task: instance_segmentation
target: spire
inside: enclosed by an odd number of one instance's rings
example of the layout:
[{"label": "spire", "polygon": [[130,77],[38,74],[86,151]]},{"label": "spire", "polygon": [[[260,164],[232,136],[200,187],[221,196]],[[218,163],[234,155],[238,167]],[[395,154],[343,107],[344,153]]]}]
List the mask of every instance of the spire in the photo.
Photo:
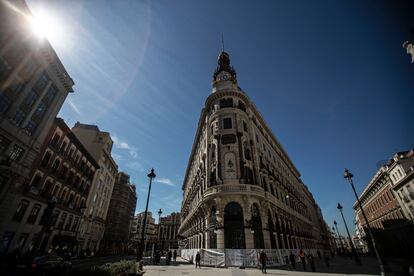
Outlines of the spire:
[{"label": "spire", "polygon": [[224,37],[223,32],[221,36],[222,42],[222,52],[224,52]]},{"label": "spire", "polygon": [[226,72],[230,74],[229,78],[225,80],[230,80],[234,82],[235,84],[236,80],[236,72],[232,66],[230,64],[230,58],[229,54],[224,51],[224,42],[223,33],[222,36],[222,50],[218,57],[218,65],[215,71],[213,76],[213,80],[217,80],[217,76],[222,72]]}]

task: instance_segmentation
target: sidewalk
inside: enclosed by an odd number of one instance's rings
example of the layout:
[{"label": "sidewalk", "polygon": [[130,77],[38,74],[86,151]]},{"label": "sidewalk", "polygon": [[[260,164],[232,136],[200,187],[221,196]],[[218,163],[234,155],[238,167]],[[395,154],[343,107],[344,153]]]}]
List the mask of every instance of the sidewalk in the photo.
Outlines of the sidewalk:
[{"label": "sidewalk", "polygon": [[[303,271],[301,262],[296,265],[296,270],[287,271],[287,267],[277,268],[279,269],[271,268],[267,269],[268,275],[299,275],[297,276],[311,275],[380,275],[379,267],[375,258],[367,257],[362,257],[362,266],[356,266],[352,259],[346,259],[342,257],[336,256],[330,263],[329,269],[322,260],[315,259],[315,264],[316,272],[311,272],[309,264],[307,267],[307,272]],[[240,269],[235,267],[225,268],[203,267],[197,270],[193,264],[182,264],[181,259],[179,259],[181,264],[169,266],[159,265],[161,266],[153,266],[151,265],[145,266],[146,273],[145,276],[151,276],[166,275],[171,276],[194,275],[198,276],[211,275],[235,276],[258,275],[262,274],[260,270],[253,268]],[[402,268],[391,264],[393,275],[399,276],[404,275]]]}]

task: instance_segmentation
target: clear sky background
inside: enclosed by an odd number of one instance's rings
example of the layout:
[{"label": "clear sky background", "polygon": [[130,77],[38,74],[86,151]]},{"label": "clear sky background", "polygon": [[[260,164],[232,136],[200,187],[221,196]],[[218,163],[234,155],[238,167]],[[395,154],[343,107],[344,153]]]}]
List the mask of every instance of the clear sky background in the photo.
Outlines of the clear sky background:
[{"label": "clear sky background", "polygon": [[121,170],[126,171],[137,186],[138,196],[137,213],[144,210],[148,187],[147,172],[154,166],[157,176],[152,189],[149,208],[155,215],[160,207],[164,214],[180,210],[182,195],[181,187],[202,106],[206,98],[211,92],[211,81],[221,47],[220,34],[224,33],[225,47],[238,74],[238,83],[250,96],[298,169],[322,210],[325,219],[331,227],[335,218],[338,222],[341,232],[345,233],[336,204],[342,203],[350,228],[354,229],[352,204],[354,197],[350,188],[343,178],[343,171],[346,166],[354,173],[357,189],[360,193],[376,171],[378,162],[391,157],[393,153],[414,147],[413,112],[414,94],[414,67],[401,45],[406,39],[414,39],[408,28],[414,25],[412,1],[169,1],[32,1],[28,2],[36,14],[42,9],[56,20],[51,24],[61,28],[60,38],[49,39],[75,83],[75,92],[68,97],[59,115],[71,126],[77,121],[98,125],[101,130],[110,132],[115,142],[113,155]]}]

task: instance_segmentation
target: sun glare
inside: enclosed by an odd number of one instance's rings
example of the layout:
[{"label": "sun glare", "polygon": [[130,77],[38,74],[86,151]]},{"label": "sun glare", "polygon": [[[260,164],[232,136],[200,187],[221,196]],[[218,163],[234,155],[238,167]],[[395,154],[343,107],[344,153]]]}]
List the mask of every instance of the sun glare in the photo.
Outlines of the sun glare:
[{"label": "sun glare", "polygon": [[40,11],[40,12],[33,16],[29,18],[30,26],[33,33],[39,38],[46,38],[52,43],[59,43],[62,38],[62,28],[57,20],[51,16],[51,15],[44,11]]}]

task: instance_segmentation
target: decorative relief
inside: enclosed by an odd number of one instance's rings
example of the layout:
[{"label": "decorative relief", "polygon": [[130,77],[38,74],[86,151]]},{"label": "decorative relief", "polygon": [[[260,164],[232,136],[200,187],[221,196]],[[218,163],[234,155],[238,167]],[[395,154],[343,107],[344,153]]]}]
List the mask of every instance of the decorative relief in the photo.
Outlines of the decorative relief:
[{"label": "decorative relief", "polygon": [[237,177],[236,161],[236,157],[234,153],[232,152],[228,152],[230,153],[226,153],[224,157],[225,160],[224,165],[225,165],[224,172],[224,178],[227,179],[236,179]]}]

